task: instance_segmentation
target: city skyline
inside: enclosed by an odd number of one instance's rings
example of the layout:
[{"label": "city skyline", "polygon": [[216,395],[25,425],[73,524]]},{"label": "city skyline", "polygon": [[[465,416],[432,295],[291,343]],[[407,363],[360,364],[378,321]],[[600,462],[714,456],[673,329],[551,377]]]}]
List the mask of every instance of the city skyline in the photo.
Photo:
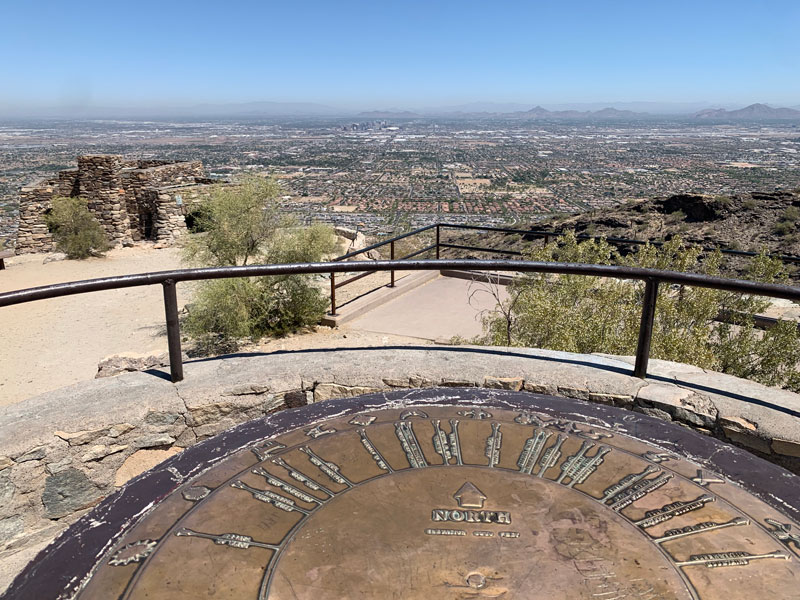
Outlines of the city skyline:
[{"label": "city skyline", "polygon": [[684,112],[711,107],[736,108],[758,102],[795,107],[800,105],[800,70],[793,28],[800,14],[797,2],[771,0],[756,8],[741,1],[646,5],[625,1],[606,6],[580,0],[553,6],[540,3],[500,2],[488,9],[484,3],[443,1],[430,4],[415,1],[375,5],[358,1],[330,4],[316,1],[294,6],[239,2],[221,9],[208,1],[163,3],[142,0],[135,9],[89,0],[67,5],[57,2],[7,5],[0,31],[0,50],[10,58],[0,68],[4,91],[0,98],[0,116],[56,108],[67,112],[108,107],[153,109],[261,102],[321,104],[343,112],[365,110],[424,110],[478,103],[570,108],[590,104],[592,108],[642,102],[690,107]]}]

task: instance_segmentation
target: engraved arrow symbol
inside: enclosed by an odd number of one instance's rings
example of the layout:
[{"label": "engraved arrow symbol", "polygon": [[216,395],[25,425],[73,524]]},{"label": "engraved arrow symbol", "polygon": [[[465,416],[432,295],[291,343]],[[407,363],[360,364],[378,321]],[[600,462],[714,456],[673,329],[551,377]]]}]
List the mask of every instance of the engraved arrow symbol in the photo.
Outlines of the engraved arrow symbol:
[{"label": "engraved arrow symbol", "polygon": [[470,482],[465,482],[457,492],[453,496],[457,501],[460,508],[475,508],[479,509],[483,508],[484,502],[487,498],[475,485]]}]

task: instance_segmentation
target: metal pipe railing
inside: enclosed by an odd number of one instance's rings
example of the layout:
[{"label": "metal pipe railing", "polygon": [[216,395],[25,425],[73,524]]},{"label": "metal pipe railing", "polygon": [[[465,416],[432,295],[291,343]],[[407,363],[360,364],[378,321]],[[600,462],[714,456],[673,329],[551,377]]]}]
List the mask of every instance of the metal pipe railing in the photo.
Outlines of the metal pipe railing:
[{"label": "metal pipe railing", "polygon": [[800,288],[784,285],[715,277],[701,274],[666,271],[624,266],[506,260],[441,260],[415,260],[375,261],[351,263],[333,262],[268,265],[255,265],[174,270],[103,278],[24,289],[0,294],[0,307],[38,300],[98,291],[159,284],[163,285],[168,337],[171,376],[173,381],[180,381],[183,377],[178,316],[175,287],[178,282],[226,278],[327,273],[331,275],[332,292],[335,291],[335,274],[345,272],[389,271],[394,270],[444,270],[448,269],[593,276],[642,281],[646,282],[634,372],[637,377],[645,377],[649,358],[658,287],[661,283],[702,287],[734,292],[800,301]]}]

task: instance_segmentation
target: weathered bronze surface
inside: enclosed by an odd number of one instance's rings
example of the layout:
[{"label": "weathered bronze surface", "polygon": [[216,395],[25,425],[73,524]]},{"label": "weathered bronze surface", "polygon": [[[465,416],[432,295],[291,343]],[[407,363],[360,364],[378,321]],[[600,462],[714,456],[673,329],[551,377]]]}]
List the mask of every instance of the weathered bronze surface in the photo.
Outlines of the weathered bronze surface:
[{"label": "weathered bronze surface", "polygon": [[[709,600],[800,598],[800,524],[723,473],[681,455],[680,446],[662,441],[697,435],[663,424],[661,442],[655,445],[649,418],[603,407],[604,418],[540,409],[535,395],[516,394],[517,406],[467,402],[451,404],[376,402],[362,412],[342,411],[275,436],[263,437],[182,485],[116,539],[78,594],[78,599],[181,599],[225,598],[334,600],[346,598],[403,599],[527,598]],[[767,463],[761,463],[780,477],[795,477]]]}]

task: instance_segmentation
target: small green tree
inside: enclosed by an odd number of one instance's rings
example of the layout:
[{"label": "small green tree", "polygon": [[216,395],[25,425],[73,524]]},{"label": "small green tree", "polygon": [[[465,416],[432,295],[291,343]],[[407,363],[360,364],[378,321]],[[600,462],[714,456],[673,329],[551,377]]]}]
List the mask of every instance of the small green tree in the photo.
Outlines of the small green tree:
[{"label": "small green tree", "polygon": [[[800,337],[795,323],[782,323],[766,331],[757,331],[753,316],[766,309],[768,301],[763,298],[698,287],[661,284],[657,300],[651,350],[651,357],[692,364],[764,383],[800,389],[800,374],[796,369],[800,356]],[[497,345],[536,347],[583,353],[601,352],[630,356],[636,349],[644,286],[641,282],[572,275],[553,275],[533,273],[522,276],[509,286],[509,296],[499,308],[484,318],[485,341]],[[686,245],[677,237],[659,247],[648,245],[629,255],[622,256],[602,238],[579,243],[572,232],[545,246],[528,250],[525,256],[527,260],[599,264],[614,264],[685,272],[692,271],[719,276],[722,255],[717,251],[703,256],[700,248]],[[782,264],[762,253],[751,262],[748,278],[768,282],[784,281],[786,276]]]},{"label": "small green tree", "polygon": [[57,197],[52,200],[52,207],[45,217],[47,225],[51,232],[55,243],[56,249],[66,254],[69,259],[84,259],[90,256],[101,256],[109,247],[107,238],[101,226],[88,209],[86,200],[76,197]]},{"label": "small green tree", "polygon": [[[196,212],[200,233],[190,236],[184,248],[185,257],[191,264],[206,266],[226,266],[256,264],[274,264],[318,261],[335,249],[335,237],[330,227],[319,225],[303,228],[298,227],[292,218],[282,213],[276,201],[281,189],[272,178],[250,177],[236,186],[217,186]],[[185,331],[197,341],[200,350],[210,352],[235,349],[243,338],[257,339],[269,335],[281,335],[318,323],[328,303],[310,275],[259,277],[216,280],[200,284],[193,304],[184,321]]]}]

